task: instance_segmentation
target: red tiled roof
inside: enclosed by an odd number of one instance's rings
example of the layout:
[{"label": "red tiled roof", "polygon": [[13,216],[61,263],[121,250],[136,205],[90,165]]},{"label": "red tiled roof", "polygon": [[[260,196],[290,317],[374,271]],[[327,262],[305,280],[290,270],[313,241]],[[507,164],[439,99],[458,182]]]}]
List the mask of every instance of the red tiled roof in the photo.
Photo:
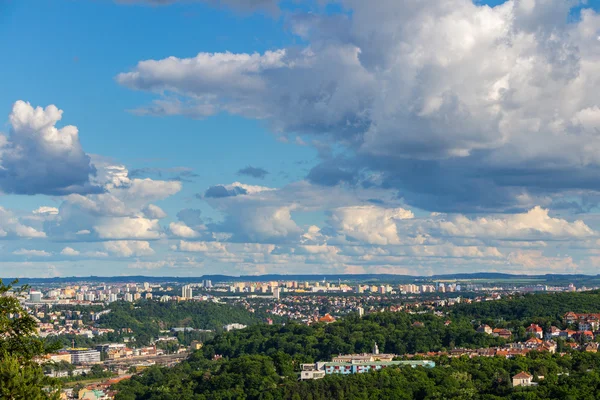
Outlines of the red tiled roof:
[{"label": "red tiled roof", "polygon": [[513,379],[526,379],[533,378],[531,377],[533,376],[528,373],[523,371],[513,376]]}]

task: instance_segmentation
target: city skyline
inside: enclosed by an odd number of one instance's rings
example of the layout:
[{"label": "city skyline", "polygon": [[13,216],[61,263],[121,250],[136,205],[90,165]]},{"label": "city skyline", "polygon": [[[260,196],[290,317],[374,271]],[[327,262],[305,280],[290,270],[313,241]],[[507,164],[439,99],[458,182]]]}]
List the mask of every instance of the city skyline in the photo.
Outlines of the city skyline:
[{"label": "city skyline", "polygon": [[597,274],[599,260],[600,116],[598,68],[600,64],[600,2],[541,0],[446,1],[443,5],[418,1],[383,1],[376,9],[356,0],[302,2],[270,0],[173,1],[139,0],[60,2],[29,4],[0,0],[0,34],[11,39],[0,44],[0,49],[9,61],[0,66],[5,83],[0,94],[0,229],[0,277],[111,276],[131,275],[172,276],[295,274],[393,274],[417,276],[481,272],[520,274]]}]

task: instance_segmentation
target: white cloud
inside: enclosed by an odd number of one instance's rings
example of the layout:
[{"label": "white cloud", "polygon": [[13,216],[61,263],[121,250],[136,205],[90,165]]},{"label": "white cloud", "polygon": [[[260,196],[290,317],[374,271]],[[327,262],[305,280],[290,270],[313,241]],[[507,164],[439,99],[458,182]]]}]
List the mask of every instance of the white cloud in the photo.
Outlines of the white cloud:
[{"label": "white cloud", "polygon": [[121,218],[104,218],[98,221],[98,223],[94,225],[93,229],[100,239],[159,239],[162,235],[158,220],[152,220],[140,217],[140,218],[123,217]]},{"label": "white cloud", "polygon": [[167,214],[152,202],[172,196],[181,190],[181,182],[167,181],[157,181],[149,179],[130,179],[126,168],[121,165],[116,165],[101,158],[95,157],[98,173],[95,182],[103,187],[105,191],[99,194],[90,194],[86,195],[72,194],[66,197],[54,219],[46,222],[45,227],[50,236],[64,240],[150,239],[160,238],[163,234],[158,222],[160,218],[164,218]]},{"label": "white cloud", "polygon": [[[130,88],[156,93],[160,101],[144,111],[155,114],[202,115],[223,112],[269,121],[274,131],[290,134],[318,134],[327,145],[348,148],[346,164],[357,170],[368,169],[381,173],[386,186],[399,189],[409,204],[433,211],[476,208],[496,211],[522,205],[523,198],[573,190],[595,191],[600,181],[596,170],[600,165],[599,109],[596,93],[600,92],[598,37],[600,18],[593,9],[571,10],[579,1],[551,0],[528,1],[510,0],[494,8],[468,0],[446,0],[442,6],[437,2],[417,0],[381,0],[376,7],[364,0],[341,0],[342,13],[300,13],[289,19],[292,30],[306,43],[305,48],[291,47],[259,54],[201,53],[191,58],[171,57],[140,62],[130,71],[117,75],[118,82]],[[335,185],[340,179],[324,180]],[[355,172],[347,172],[345,178],[352,178]]]},{"label": "white cloud", "polygon": [[7,193],[61,195],[76,192],[85,193],[99,190],[90,183],[89,177],[95,173],[94,167],[80,145],[77,127],[68,125],[58,129],[55,125],[62,119],[62,111],[53,105],[35,108],[28,103],[20,100],[14,103],[9,119],[11,127],[9,137],[3,137],[0,141],[0,189]]},{"label": "white cloud", "polygon": [[549,270],[553,273],[577,273],[579,266],[570,256],[545,256],[541,251],[533,250],[517,250],[519,251],[511,252],[508,256],[508,262],[519,267],[515,272],[522,274],[529,274],[548,273]]},{"label": "white cloud", "polygon": [[439,227],[442,233],[450,236],[484,238],[515,239],[537,239],[552,238],[557,239],[582,238],[594,235],[594,231],[581,220],[570,222],[563,219],[550,217],[548,214],[549,210],[540,207],[536,207],[525,213],[509,215],[498,217],[481,217],[473,219],[460,215],[451,220],[439,222]]},{"label": "white cloud", "polygon": [[70,256],[77,256],[81,253],[80,252],[70,247],[64,247],[60,253],[61,255]]},{"label": "white cloud", "polygon": [[227,252],[225,245],[221,243],[215,242],[190,242],[181,240],[178,247],[180,251],[189,252],[223,252],[223,253]]},{"label": "white cloud", "polygon": [[389,209],[373,206],[356,206],[350,207],[339,208],[332,211],[330,222],[335,229],[352,238],[371,244],[385,245],[392,244],[399,244],[400,240],[397,227],[397,221],[401,220],[414,218],[414,214],[409,210],[401,208]]},{"label": "white cloud", "polygon": [[22,248],[14,251],[13,252],[14,255],[20,255],[30,257],[48,257],[52,254],[44,250],[41,250],[27,249]]},{"label": "white cloud", "polygon": [[143,210],[144,215],[148,218],[153,219],[161,219],[166,217],[167,215],[161,208],[155,205],[151,204],[147,205]]},{"label": "white cloud", "polygon": [[155,252],[151,247],[149,242],[145,241],[138,241],[122,240],[120,241],[111,241],[103,243],[104,248],[110,253],[120,257],[143,256],[152,256]]},{"label": "white cloud", "polygon": [[169,228],[173,235],[183,238],[194,238],[199,236],[199,233],[194,230],[186,225],[185,223],[181,222],[173,222],[169,224]]},{"label": "white cloud", "polygon": [[10,211],[0,206],[0,238],[42,238],[47,237],[45,233],[27,225],[22,224],[16,216]]},{"label": "white cloud", "polygon": [[55,215],[59,212],[58,208],[54,207],[45,206],[41,206],[32,212],[33,214],[40,215],[38,214],[45,215]]}]

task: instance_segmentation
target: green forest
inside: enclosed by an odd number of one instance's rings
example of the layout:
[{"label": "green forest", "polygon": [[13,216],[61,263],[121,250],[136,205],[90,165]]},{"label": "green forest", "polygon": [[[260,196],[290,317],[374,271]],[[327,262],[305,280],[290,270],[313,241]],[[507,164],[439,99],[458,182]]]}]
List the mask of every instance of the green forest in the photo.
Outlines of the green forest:
[{"label": "green forest", "polygon": [[[596,394],[600,388],[600,354],[588,353],[575,353],[562,357],[545,353],[532,353],[526,357],[518,357],[514,359],[480,357],[476,358],[434,358],[437,366],[431,369],[418,367],[387,368],[381,371],[346,376],[332,375],[320,380],[298,382],[280,363],[286,359],[279,354],[274,357],[258,355],[246,355],[229,360],[210,362],[197,354],[176,368],[168,369],[152,368],[143,375],[117,385],[119,392],[115,400],[200,400],[251,399],[272,400],[279,399],[302,400],[357,399],[365,400],[378,399],[538,399],[596,399]],[[511,377],[521,371],[530,371],[538,382],[538,386],[525,388],[513,388]]]},{"label": "green forest", "polygon": [[[128,328],[133,332],[125,336],[134,336],[137,344],[144,345],[149,344],[151,340],[159,336],[160,331],[168,330],[177,327],[183,327],[220,332],[225,324],[240,323],[246,325],[263,324],[267,317],[260,312],[253,313],[242,307],[210,302],[162,302],[143,300],[135,303],[123,302],[115,302],[110,305],[111,312],[102,316],[97,324],[99,327],[115,329],[117,331]],[[199,337],[206,338],[206,333],[196,335],[189,334],[181,335],[181,339],[186,343]]]},{"label": "green forest", "polygon": [[[455,358],[442,357],[434,358],[437,366],[433,368],[390,367],[382,371],[346,376],[328,376],[321,380],[298,382],[299,364],[327,360],[338,354],[369,352],[376,341],[382,352],[400,355],[452,349],[456,347],[475,348],[503,345],[506,341],[475,331],[479,323],[510,327],[515,332],[516,340],[525,339],[524,327],[533,322],[562,325],[562,315],[568,311],[583,312],[600,312],[600,294],[596,292],[578,293],[526,295],[506,300],[461,304],[450,309],[449,317],[438,317],[431,314],[417,314],[381,312],[369,314],[361,318],[353,314],[333,324],[317,324],[309,326],[293,323],[272,326],[260,324],[238,331],[218,334],[187,360],[174,368],[152,368],[143,374],[118,385],[119,393],[116,400],[235,399],[434,399],[494,399],[503,398],[526,399],[594,399],[600,384],[600,354],[575,351],[563,356],[534,352],[511,359],[497,357]],[[534,375],[538,386],[526,388],[512,388],[511,377],[522,370]]]}]

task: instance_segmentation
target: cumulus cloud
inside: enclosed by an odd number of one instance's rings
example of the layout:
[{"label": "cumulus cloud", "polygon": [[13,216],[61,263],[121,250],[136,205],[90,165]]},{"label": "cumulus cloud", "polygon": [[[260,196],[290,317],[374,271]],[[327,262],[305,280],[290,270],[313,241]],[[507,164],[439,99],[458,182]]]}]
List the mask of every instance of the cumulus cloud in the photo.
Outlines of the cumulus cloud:
[{"label": "cumulus cloud", "polygon": [[38,215],[54,215],[58,214],[58,208],[54,207],[45,206],[41,206],[32,212],[33,214]]},{"label": "cumulus cloud", "polygon": [[14,255],[20,255],[30,257],[48,257],[52,254],[44,250],[26,249],[22,248],[14,251],[13,252]]},{"label": "cumulus cloud", "polygon": [[70,247],[66,247],[62,249],[60,253],[61,255],[70,256],[77,256],[81,253],[80,252]]},{"label": "cumulus cloud", "polygon": [[40,231],[30,226],[25,225],[20,222],[19,218],[14,215],[11,211],[0,206],[0,238],[42,238],[46,237],[45,232]]},{"label": "cumulus cloud", "polygon": [[549,216],[549,210],[540,207],[536,207],[525,213],[509,215],[498,217],[482,217],[471,219],[461,215],[457,216],[451,220],[446,220],[439,222],[439,227],[442,233],[451,236],[462,237],[485,238],[516,239],[574,239],[583,238],[595,235],[594,231],[581,220],[570,222],[566,220]]},{"label": "cumulus cloud", "polygon": [[179,242],[178,249],[185,252],[227,252],[224,244],[216,242],[189,242],[183,240]]},{"label": "cumulus cloud", "polygon": [[82,193],[99,192],[100,188],[90,183],[90,176],[96,172],[90,158],[83,150],[80,144],[77,127],[69,125],[58,129],[56,125],[62,118],[62,111],[52,104],[45,108],[35,107],[19,99],[13,106],[9,119],[10,125],[9,136],[0,138],[0,190],[10,193],[34,195],[35,194],[60,195],[72,193]]},{"label": "cumulus cloud", "polygon": [[142,218],[120,217],[122,218],[104,218],[98,221],[98,222],[93,229],[100,239],[157,239],[162,236],[162,232],[157,220],[153,220]]},{"label": "cumulus cloud", "polygon": [[[196,57],[140,61],[131,71],[117,75],[117,82],[130,88],[164,94],[159,100],[169,103],[169,95],[184,101],[171,104],[168,114],[189,114],[202,105],[203,115],[222,112],[267,120],[276,132],[322,135],[323,141],[352,150],[343,158],[325,161],[308,175],[311,181],[332,186],[342,182],[359,183],[357,176],[363,169],[379,172],[384,187],[398,189],[409,204],[425,209],[451,211],[501,211],[530,209],[535,203],[522,203],[527,196],[537,201],[545,195],[573,191],[597,191],[600,166],[600,139],[596,133],[600,117],[596,94],[600,89],[596,74],[599,65],[598,36],[600,17],[592,9],[572,10],[580,2],[559,0],[530,1],[510,0],[493,8],[467,0],[449,0],[441,4],[416,0],[378,2],[377,8],[362,0],[341,0],[342,13],[294,15],[289,24],[306,45],[302,48],[284,48],[263,53],[199,53]],[[148,112],[166,115],[159,107]]]},{"label": "cumulus cloud", "polygon": [[342,233],[352,238],[366,243],[382,245],[395,244],[399,244],[400,240],[396,223],[399,220],[414,218],[414,214],[410,211],[402,208],[392,209],[387,209],[375,206],[357,206],[334,209],[331,215],[331,223],[333,227]]},{"label": "cumulus cloud", "polygon": [[169,228],[172,234],[175,236],[183,238],[194,238],[199,236],[199,233],[194,230],[182,222],[173,222],[169,224]]},{"label": "cumulus cloud", "polygon": [[104,248],[110,253],[120,257],[143,256],[149,256],[155,253],[151,246],[149,242],[145,241],[123,240],[118,241],[111,241],[103,243]]},{"label": "cumulus cloud", "polygon": [[96,163],[98,167],[98,173],[94,180],[104,189],[103,193],[83,195],[79,194],[72,194],[66,197],[60,207],[57,215],[51,220],[45,222],[44,226],[50,236],[66,240],[78,240],[159,239],[163,234],[162,229],[159,224],[159,219],[167,216],[164,211],[152,203],[174,195],[181,190],[182,184],[178,181],[160,181],[149,179],[130,178],[127,170],[124,166],[107,162],[99,159]]},{"label": "cumulus cloud", "polygon": [[147,218],[154,219],[161,219],[166,217],[167,215],[161,208],[155,205],[151,204],[147,206],[142,210],[144,214]]}]

